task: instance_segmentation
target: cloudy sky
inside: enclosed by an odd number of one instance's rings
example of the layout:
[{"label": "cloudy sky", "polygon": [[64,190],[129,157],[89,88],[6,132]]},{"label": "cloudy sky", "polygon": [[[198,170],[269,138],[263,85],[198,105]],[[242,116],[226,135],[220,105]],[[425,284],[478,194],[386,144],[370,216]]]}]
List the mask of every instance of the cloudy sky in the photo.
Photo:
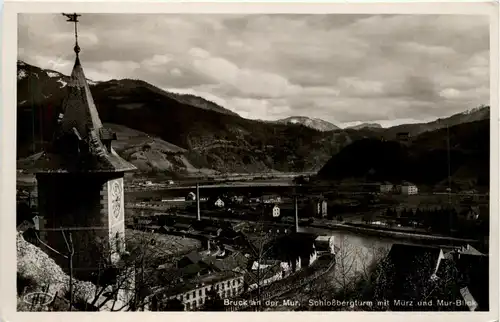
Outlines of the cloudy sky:
[{"label": "cloudy sky", "polygon": [[[489,22],[486,16],[428,15],[169,15],[83,14],[79,24],[79,41],[82,51],[80,55],[87,77],[96,81],[125,78],[135,78],[144,80],[166,90],[196,94],[211,100],[247,118],[273,120],[291,116],[305,116],[324,119],[340,126],[352,125],[362,122],[377,122],[385,126],[409,122],[428,121],[489,103]],[[62,15],[19,14],[19,45],[18,58],[28,63],[70,74],[74,60],[73,43],[73,27]]]}]

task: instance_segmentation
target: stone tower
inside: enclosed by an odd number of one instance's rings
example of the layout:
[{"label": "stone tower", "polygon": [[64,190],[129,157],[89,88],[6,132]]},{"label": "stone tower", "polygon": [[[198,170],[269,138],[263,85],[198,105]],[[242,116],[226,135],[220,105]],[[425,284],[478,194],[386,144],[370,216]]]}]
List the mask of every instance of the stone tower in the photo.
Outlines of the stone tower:
[{"label": "stone tower", "polygon": [[[135,170],[134,166],[123,159],[113,150],[112,141],[117,139],[116,134],[104,127],[101,121],[82,67],[79,56],[80,48],[77,41],[75,47],[76,57],[70,80],[67,84],[67,93],[63,103],[53,141],[44,151],[30,158],[29,168],[36,174],[38,193],[39,213],[43,223],[40,227],[40,238],[52,248],[62,251],[67,249],[62,230],[67,235],[71,232],[74,247],[73,270],[76,277],[85,279],[95,272],[102,263],[115,264],[120,260],[120,254],[125,251],[124,197],[124,187],[123,180],[125,172]],[[54,258],[63,268],[67,268],[67,260],[54,254]],[[76,14],[73,20],[67,20],[75,23],[75,37],[76,35]]]}]

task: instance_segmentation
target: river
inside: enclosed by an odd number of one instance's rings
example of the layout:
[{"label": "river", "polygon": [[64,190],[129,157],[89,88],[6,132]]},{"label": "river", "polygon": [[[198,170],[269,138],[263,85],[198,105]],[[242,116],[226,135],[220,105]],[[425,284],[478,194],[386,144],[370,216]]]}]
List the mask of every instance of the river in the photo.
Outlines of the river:
[{"label": "river", "polygon": [[[344,241],[361,248],[367,248],[380,247],[389,248],[396,243],[400,244],[413,245],[429,245],[429,242],[414,240],[401,239],[397,238],[381,237],[359,234],[352,232],[345,231],[341,230],[334,230],[325,228],[307,227],[301,227],[301,232],[309,233],[331,235],[335,236],[336,239],[340,241]],[[431,246],[440,247],[444,249],[451,249],[454,247],[449,245],[436,243]]]}]

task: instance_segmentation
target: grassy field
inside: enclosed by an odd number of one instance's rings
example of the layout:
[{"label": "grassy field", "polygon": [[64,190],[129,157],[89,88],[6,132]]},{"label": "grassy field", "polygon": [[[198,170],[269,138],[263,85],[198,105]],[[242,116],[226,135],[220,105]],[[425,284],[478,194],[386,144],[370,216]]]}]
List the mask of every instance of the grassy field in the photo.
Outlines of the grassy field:
[{"label": "grassy field", "polygon": [[140,249],[144,251],[149,260],[160,260],[164,258],[170,258],[174,255],[179,254],[183,254],[201,247],[201,243],[199,240],[164,234],[145,232],[129,229],[126,230],[127,248],[132,251]]}]

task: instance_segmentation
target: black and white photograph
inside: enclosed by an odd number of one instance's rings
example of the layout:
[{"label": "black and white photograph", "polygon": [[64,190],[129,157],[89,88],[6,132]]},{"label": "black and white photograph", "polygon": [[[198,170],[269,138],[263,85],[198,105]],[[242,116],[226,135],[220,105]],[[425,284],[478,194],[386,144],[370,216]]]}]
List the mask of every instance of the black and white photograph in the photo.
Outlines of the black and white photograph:
[{"label": "black and white photograph", "polygon": [[498,262],[497,247],[489,237],[499,233],[489,220],[498,210],[498,171],[492,161],[492,140],[498,143],[498,107],[492,101],[492,14],[283,12],[239,13],[102,13],[60,9],[49,13],[18,13],[15,117],[16,247],[16,312],[278,312],[497,312],[496,280],[491,280],[491,260]]}]

